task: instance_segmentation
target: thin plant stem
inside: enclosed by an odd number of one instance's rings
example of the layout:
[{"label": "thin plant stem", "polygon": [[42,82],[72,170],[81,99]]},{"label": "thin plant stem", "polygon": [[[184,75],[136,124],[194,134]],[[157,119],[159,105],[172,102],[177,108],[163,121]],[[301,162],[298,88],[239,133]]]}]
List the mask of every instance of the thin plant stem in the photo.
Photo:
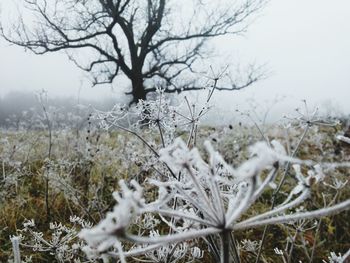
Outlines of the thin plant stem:
[{"label": "thin plant stem", "polygon": [[232,232],[230,232],[231,248],[232,248],[233,260],[234,263],[240,263],[240,257],[238,252],[235,238]]},{"label": "thin plant stem", "polygon": [[[309,263],[312,263],[313,261],[314,256],[316,249],[316,245],[318,236],[321,228],[322,222],[322,218],[320,218],[317,223],[317,226],[315,234],[314,241],[312,249],[311,254],[309,261]],[[333,205],[333,204],[336,200],[338,196],[339,192],[338,190],[334,196],[334,197],[328,205],[329,206]],[[325,199],[324,202],[326,202]]]},{"label": "thin plant stem", "polygon": [[292,253],[294,249],[294,245],[298,234],[298,230],[297,230],[294,236],[293,236],[290,248],[287,259],[287,263],[290,263],[291,262],[292,254]]},{"label": "thin plant stem", "polygon": [[203,238],[208,244],[209,248],[210,246],[211,252],[211,256],[215,258],[215,261],[219,261],[220,259],[220,253],[218,248],[217,247],[217,242],[215,242],[215,241],[211,235],[210,234],[207,238]]},{"label": "thin plant stem", "polygon": [[20,243],[20,238],[16,236],[10,238],[12,243],[13,252],[14,258],[14,263],[21,263],[22,261],[21,262],[20,249],[19,247]]},{"label": "thin plant stem", "polygon": [[[271,210],[275,207],[276,203],[277,196],[281,188],[285,181],[291,165],[291,162],[287,162],[284,173],[279,184],[273,194],[272,199]],[[259,262],[264,244],[266,239],[267,229],[268,231],[268,226],[267,224],[264,228],[260,246],[258,252],[255,263],[259,263]],[[299,150],[301,144],[306,136],[306,135],[309,130],[310,126],[308,125],[307,125],[301,137],[298,142],[297,146],[296,147],[291,155],[292,158],[294,158]]]},{"label": "thin plant stem", "polygon": [[162,96],[160,96],[159,99],[158,114],[157,120],[156,121],[159,131],[160,135],[163,148],[165,147],[165,143],[162,130],[160,123],[160,113],[162,98]]},{"label": "thin plant stem", "polygon": [[302,219],[310,219],[317,218],[334,214],[350,209],[350,199],[346,200],[333,206],[316,210],[305,212],[295,214],[280,216],[275,217],[247,223],[244,221],[238,223],[233,226],[233,230],[237,231],[250,228],[254,228],[265,225],[280,224],[292,221],[296,221]]},{"label": "thin plant stem", "polygon": [[220,235],[222,244],[222,248],[221,255],[222,255],[221,259],[221,263],[230,263],[230,230],[226,229],[224,229]]},{"label": "thin plant stem", "polygon": [[[112,124],[115,126],[115,127],[125,131],[132,134],[142,141],[155,155],[158,159],[160,157],[159,153],[141,136],[136,132],[119,125],[115,123]],[[166,163],[165,165],[172,176],[176,179],[178,179],[174,172],[171,169]]]},{"label": "thin plant stem", "polygon": [[[48,133],[49,137],[48,142],[49,143],[48,150],[48,158],[49,162],[51,161],[52,143],[52,126],[46,107],[43,100],[42,94],[41,93],[39,98],[43,111],[48,129]],[[50,166],[50,162],[45,168],[46,172],[45,187],[45,202],[47,221],[51,220],[50,219],[50,215],[49,196],[49,182]]]},{"label": "thin plant stem", "polygon": [[165,147],[165,143],[163,134],[162,130],[159,119],[157,122],[156,121],[158,127],[161,140],[163,148]]},{"label": "thin plant stem", "polygon": [[316,250],[316,246],[317,240],[322,223],[322,218],[320,218],[317,223],[317,226],[315,234],[314,241],[312,249],[311,254],[309,261],[311,263],[313,262],[314,255]]}]

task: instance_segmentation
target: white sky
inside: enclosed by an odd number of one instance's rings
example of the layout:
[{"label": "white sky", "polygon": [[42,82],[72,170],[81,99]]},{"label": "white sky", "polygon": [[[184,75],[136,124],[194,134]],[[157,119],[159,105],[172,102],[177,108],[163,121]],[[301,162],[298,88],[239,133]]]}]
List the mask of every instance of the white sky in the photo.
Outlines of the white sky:
[{"label": "white sky", "polygon": [[[245,102],[247,98],[252,97],[259,101],[273,99],[278,95],[284,95],[288,97],[284,103],[293,106],[303,98],[313,104],[329,102],[350,114],[350,0],[272,0],[244,37],[236,37],[229,39],[218,39],[216,43],[221,53],[226,54],[223,60],[223,66],[231,61],[235,64],[239,61],[243,64],[248,62],[267,63],[267,68],[271,73],[268,79],[262,81],[244,91],[228,93],[217,93],[215,97],[222,107],[232,108]],[[77,96],[80,88],[82,97],[91,98],[96,98],[108,96],[120,96],[119,92],[106,87],[100,87],[90,88],[82,83],[83,73],[62,53],[50,54],[42,56],[36,56],[18,47],[8,45],[4,40],[0,39],[0,96],[12,90],[31,91],[45,89],[53,96],[57,95],[66,96]],[[1,0],[2,5],[8,0]]]}]

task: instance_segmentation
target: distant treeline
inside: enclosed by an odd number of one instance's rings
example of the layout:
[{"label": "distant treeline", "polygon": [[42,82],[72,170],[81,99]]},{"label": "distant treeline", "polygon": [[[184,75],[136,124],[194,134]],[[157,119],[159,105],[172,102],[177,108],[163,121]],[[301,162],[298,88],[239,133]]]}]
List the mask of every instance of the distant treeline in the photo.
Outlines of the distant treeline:
[{"label": "distant treeline", "polygon": [[41,99],[39,94],[27,92],[13,91],[0,98],[0,127],[9,128],[20,128],[21,125],[30,125],[34,126],[26,128],[39,128],[40,119],[43,119],[43,115],[44,111],[43,106],[45,106],[47,111],[53,116],[51,117],[57,120],[62,126],[68,124],[77,120],[78,117],[84,117],[90,113],[93,109],[106,110],[111,109],[112,107],[117,101],[113,98],[96,101],[82,99],[78,101],[76,98],[62,97],[51,97],[49,96]]},{"label": "distant treeline", "polygon": [[[0,128],[9,128],[17,130],[22,129],[47,129],[47,122],[44,110],[53,124],[53,127],[58,129],[67,128],[79,129],[87,119],[88,115],[96,110],[107,111],[112,109],[115,104],[128,104],[127,102],[123,102],[114,98],[102,99],[93,101],[93,100],[80,99],[69,97],[51,97],[50,94],[30,92],[13,91],[0,98]],[[233,111],[226,110],[216,111],[213,113],[208,113],[202,123],[213,125],[225,125],[228,123],[237,123],[246,122],[251,125],[251,119],[244,118],[245,115],[239,114],[233,117]],[[322,106],[319,112],[321,119],[332,123],[339,119],[346,127],[349,127],[350,118],[349,114],[341,113],[331,102]],[[270,123],[282,119],[272,116]],[[255,109],[258,118],[259,110]],[[264,115],[264,108],[260,111]],[[257,117],[256,121],[262,125]],[[151,97],[148,99],[157,99]],[[301,117],[295,114],[297,117]]]}]

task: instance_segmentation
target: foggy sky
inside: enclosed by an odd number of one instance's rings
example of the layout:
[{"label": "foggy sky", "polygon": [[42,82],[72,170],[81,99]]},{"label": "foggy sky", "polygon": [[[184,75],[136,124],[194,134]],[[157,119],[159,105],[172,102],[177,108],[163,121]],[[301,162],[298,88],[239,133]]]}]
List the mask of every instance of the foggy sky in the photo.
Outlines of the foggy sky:
[{"label": "foggy sky", "polygon": [[[287,97],[282,104],[292,107],[302,99],[306,99],[311,104],[331,104],[350,114],[350,0],[271,0],[244,36],[227,37],[218,39],[214,42],[218,52],[223,54],[222,67],[228,63],[237,64],[238,62],[243,65],[249,63],[265,64],[269,73],[268,78],[243,91],[227,93],[215,93],[215,100],[220,102],[221,107],[231,109],[245,103],[246,99],[251,97],[260,102],[273,99],[277,96],[283,95]],[[121,92],[117,89],[113,90],[107,87],[99,87],[91,88],[84,80],[83,73],[70,62],[64,53],[49,54],[42,56],[37,56],[18,47],[11,46],[0,38],[0,96],[12,90],[32,91],[45,89],[53,96],[80,96],[86,98],[101,98],[107,96],[121,96]],[[5,4],[7,0],[2,0],[1,5]]]}]

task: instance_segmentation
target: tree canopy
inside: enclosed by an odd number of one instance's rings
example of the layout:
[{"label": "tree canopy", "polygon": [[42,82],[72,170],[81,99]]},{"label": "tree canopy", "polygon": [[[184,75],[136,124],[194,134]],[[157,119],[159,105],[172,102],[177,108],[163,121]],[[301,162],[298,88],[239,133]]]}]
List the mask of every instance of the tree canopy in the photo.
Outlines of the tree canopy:
[{"label": "tree canopy", "polygon": [[[207,43],[210,39],[224,35],[236,35],[245,31],[250,23],[252,16],[266,4],[266,0],[151,0],[19,0],[23,8],[29,15],[22,14],[17,21],[12,21],[11,26],[0,23],[0,34],[9,42],[23,47],[39,54],[64,50],[75,63],[82,69],[92,74],[93,85],[113,83],[118,76],[125,76],[131,83],[131,88],[128,94],[132,95],[132,102],[136,102],[141,99],[145,100],[148,93],[155,91],[157,86],[161,86],[167,93],[201,89],[194,77],[190,76],[189,72],[196,72],[204,59],[210,54]],[[243,88],[255,82],[261,76],[251,69],[242,83],[233,83],[216,89],[235,90]]]}]

